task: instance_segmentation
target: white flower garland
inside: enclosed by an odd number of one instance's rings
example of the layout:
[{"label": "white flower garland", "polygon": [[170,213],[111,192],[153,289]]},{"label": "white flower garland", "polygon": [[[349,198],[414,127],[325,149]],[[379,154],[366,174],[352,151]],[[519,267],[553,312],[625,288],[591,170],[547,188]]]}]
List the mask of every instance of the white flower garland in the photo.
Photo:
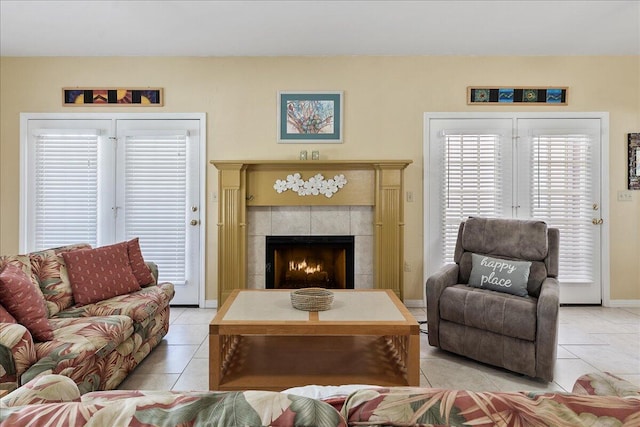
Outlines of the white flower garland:
[{"label": "white flower garland", "polygon": [[331,179],[325,180],[323,175],[319,173],[312,177],[307,181],[302,180],[300,173],[294,173],[287,176],[286,180],[277,179],[273,187],[279,194],[289,190],[295,191],[300,196],[317,195],[321,194],[328,198],[330,198],[342,188],[348,182],[343,174],[337,175]]}]

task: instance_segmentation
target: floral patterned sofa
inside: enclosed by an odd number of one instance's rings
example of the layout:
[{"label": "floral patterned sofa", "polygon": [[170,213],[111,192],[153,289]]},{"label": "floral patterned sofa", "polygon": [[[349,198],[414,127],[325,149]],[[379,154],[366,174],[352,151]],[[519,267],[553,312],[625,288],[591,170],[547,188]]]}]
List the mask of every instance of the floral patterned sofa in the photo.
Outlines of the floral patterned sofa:
[{"label": "floral patterned sofa", "polygon": [[51,375],[39,377],[0,400],[0,426],[28,425],[33,426],[65,425],[82,426],[276,426],[280,427],[295,426],[334,427],[359,426],[482,426],[545,426],[568,427],[591,426],[640,426],[640,389],[612,375],[597,373],[582,376],[576,382],[572,393],[480,392],[426,388],[384,388],[368,386],[330,387],[309,386],[280,392],[257,391],[229,392],[113,391],[101,391],[81,394],[75,383],[63,376]]},{"label": "floral patterned sofa", "polygon": [[169,303],[174,295],[174,286],[170,283],[157,284],[157,266],[144,262],[137,238],[130,241],[95,249],[83,243],[21,255],[0,256],[0,389],[11,389],[44,374],[61,374],[73,380],[81,393],[116,388],[136,365],[146,357],[168,331],[169,321]]}]

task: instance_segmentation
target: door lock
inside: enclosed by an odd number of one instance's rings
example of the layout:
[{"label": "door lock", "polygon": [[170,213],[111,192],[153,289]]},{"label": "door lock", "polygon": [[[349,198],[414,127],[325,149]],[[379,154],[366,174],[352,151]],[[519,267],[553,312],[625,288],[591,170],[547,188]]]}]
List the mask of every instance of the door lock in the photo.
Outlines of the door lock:
[{"label": "door lock", "polygon": [[602,218],[598,219],[594,218],[592,220],[592,224],[595,225],[599,225],[603,224],[603,220]]},{"label": "door lock", "polygon": [[195,220],[191,220],[190,223],[190,225],[195,226],[199,224],[199,221],[194,219]]}]

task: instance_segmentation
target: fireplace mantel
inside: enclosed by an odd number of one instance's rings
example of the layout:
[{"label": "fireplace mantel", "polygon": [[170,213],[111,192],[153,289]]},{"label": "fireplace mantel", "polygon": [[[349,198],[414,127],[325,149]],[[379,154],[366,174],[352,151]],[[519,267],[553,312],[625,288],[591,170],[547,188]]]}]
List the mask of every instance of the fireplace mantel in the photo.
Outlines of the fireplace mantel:
[{"label": "fireplace mantel", "polygon": [[[246,208],[253,206],[374,206],[374,217],[375,256],[374,263],[374,288],[392,290],[402,299],[403,295],[404,203],[404,169],[413,161],[409,160],[337,160],[333,161],[263,160],[213,160],[209,162],[218,169],[219,204],[218,209],[218,307],[222,304],[234,289],[245,289],[247,280],[247,265],[246,261],[247,239]],[[286,180],[287,176],[299,172],[305,181],[320,172],[326,180],[343,173],[348,183],[330,198],[320,195],[301,196],[291,190],[279,193],[273,187],[277,179]]]}]

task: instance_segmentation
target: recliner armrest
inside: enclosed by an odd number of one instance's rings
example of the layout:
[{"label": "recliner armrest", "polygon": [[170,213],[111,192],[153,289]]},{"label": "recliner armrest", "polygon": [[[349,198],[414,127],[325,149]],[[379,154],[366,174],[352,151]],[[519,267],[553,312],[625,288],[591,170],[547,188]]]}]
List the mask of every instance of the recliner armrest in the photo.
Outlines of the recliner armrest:
[{"label": "recliner armrest", "polygon": [[558,322],[559,302],[559,284],[557,279],[549,277],[542,283],[537,305],[536,358],[536,370],[537,376],[550,382],[553,378],[557,349]]},{"label": "recliner armrest", "polygon": [[445,288],[457,284],[458,280],[459,268],[459,264],[447,264],[441,268],[427,279],[425,287],[427,310],[428,336],[429,343],[434,346],[439,346],[439,321],[440,317],[439,310],[439,300],[441,295]]}]

